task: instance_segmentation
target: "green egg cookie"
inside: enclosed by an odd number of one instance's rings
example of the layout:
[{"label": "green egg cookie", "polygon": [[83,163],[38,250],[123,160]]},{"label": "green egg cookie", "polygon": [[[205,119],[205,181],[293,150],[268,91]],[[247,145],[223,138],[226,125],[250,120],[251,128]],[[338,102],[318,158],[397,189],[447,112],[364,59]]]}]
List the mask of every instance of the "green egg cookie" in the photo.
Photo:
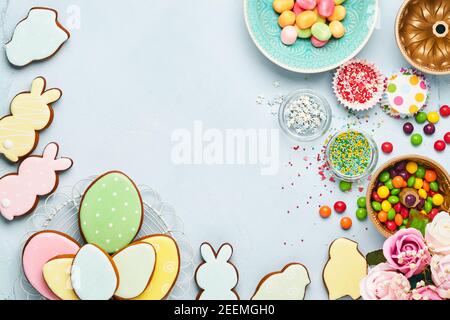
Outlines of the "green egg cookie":
[{"label": "green egg cookie", "polygon": [[108,172],[98,178],[89,186],[82,199],[79,212],[79,222],[82,234],[85,239],[88,243],[97,245],[109,253],[114,253],[125,247],[132,242],[140,229],[143,218],[143,206],[140,194],[136,186],[130,178],[121,172]]}]

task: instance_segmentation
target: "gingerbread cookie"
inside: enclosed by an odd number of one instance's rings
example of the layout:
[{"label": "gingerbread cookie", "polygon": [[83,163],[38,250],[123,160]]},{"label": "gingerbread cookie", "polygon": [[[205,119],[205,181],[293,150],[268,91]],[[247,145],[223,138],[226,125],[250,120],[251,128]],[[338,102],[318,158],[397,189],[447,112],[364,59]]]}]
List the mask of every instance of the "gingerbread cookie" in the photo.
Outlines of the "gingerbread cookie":
[{"label": "gingerbread cookie", "polygon": [[151,244],[143,242],[136,242],[121,250],[112,256],[112,258],[117,268],[120,280],[119,286],[115,293],[115,297],[122,299],[132,299],[143,293],[148,285],[153,274],[156,260],[156,255],[155,250]]},{"label": "gingerbread cookie", "polygon": [[52,300],[59,300],[58,296],[54,294],[47,284],[43,276],[43,269],[45,264],[50,260],[58,256],[71,254],[72,255],[77,253],[80,247],[80,245],[73,239],[64,234],[54,231],[42,231],[31,236],[26,243],[23,250],[22,261],[23,269],[25,276],[32,286],[42,295],[46,298]]},{"label": "gingerbread cookie", "polygon": [[368,266],[365,257],[358,249],[358,243],[345,238],[339,238],[332,243],[329,249],[329,259],[325,266],[323,273],[323,279],[328,291],[330,300],[336,300],[348,295],[355,300],[360,298],[360,282],[367,274]]},{"label": "gingerbread cookie", "polygon": [[131,243],[137,234],[141,226],[143,219],[143,206],[141,196],[137,187],[131,179],[122,172],[112,171],[104,174],[98,178],[88,187],[81,201],[79,212],[79,222],[81,231],[86,242],[97,245],[106,251],[111,254],[119,251]]},{"label": "gingerbread cookie", "polygon": [[0,153],[4,154],[7,159],[13,162],[17,162],[31,153],[36,147],[38,142],[39,136],[38,132],[48,127],[51,123],[53,119],[53,110],[51,105],[62,97],[62,91],[58,89],[52,89],[46,90],[46,81],[43,77],[39,77],[32,81],[31,91],[18,94],[13,100],[10,106],[10,115],[3,117],[0,121]]},{"label": "gingerbread cookie", "polygon": [[239,277],[237,268],[231,263],[229,261],[231,258],[234,250],[230,244],[223,244],[220,248],[217,253],[209,243],[203,243],[200,249],[202,257],[204,261],[198,268],[195,275],[196,281],[201,290],[197,297],[197,300],[239,300],[239,296],[235,290],[238,283]]},{"label": "gingerbread cookie", "polygon": [[280,271],[266,275],[260,282],[251,300],[303,300],[305,296],[306,287],[311,283],[307,268],[301,264],[293,263],[286,266]]},{"label": "gingerbread cookie", "polygon": [[10,42],[6,44],[6,54],[8,59],[11,64],[17,67],[23,67],[33,62],[47,59],[56,54],[66,41],[70,38],[70,34],[58,21],[58,14],[56,10],[48,8],[38,7],[34,7],[29,11],[28,16],[17,24]]},{"label": "gingerbread cookie", "polygon": [[42,271],[44,279],[46,283],[50,289],[59,299],[64,300],[79,300],[79,299],[72,287],[71,280],[71,269],[72,265],[75,255],[62,255],[64,256],[59,256],[52,259],[45,264]]},{"label": "gingerbread cookie", "polygon": [[71,159],[67,158],[57,158],[59,148],[56,143],[50,143],[45,148],[42,156],[31,156],[25,159],[20,165],[17,173],[9,174],[0,179],[0,213],[8,220],[13,220],[15,217],[24,215],[33,211],[39,201],[39,196],[45,196],[54,192],[58,185],[58,172],[65,171],[72,167],[73,163]]},{"label": "gingerbread cookie", "polygon": [[152,235],[138,240],[138,242],[144,242],[152,245],[156,252],[156,262],[153,274],[150,282],[142,294],[135,298],[135,300],[163,300],[168,296],[175,284],[180,271],[180,253],[176,241],[168,235]]},{"label": "gingerbread cookie", "polygon": [[80,249],[74,258],[71,270],[71,284],[77,296],[82,300],[108,300],[113,297],[119,285],[119,277],[117,269],[113,261],[107,253],[98,246],[91,244],[87,244]]}]

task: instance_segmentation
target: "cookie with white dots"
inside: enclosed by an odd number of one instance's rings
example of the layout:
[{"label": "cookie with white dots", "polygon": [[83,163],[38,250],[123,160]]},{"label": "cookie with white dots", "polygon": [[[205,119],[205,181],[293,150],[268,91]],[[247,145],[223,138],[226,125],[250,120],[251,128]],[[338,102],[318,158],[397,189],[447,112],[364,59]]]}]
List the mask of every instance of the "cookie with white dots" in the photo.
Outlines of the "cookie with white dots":
[{"label": "cookie with white dots", "polygon": [[79,221],[81,232],[87,243],[94,244],[111,254],[116,253],[130,244],[137,234],[142,224],[143,218],[143,205],[140,193],[136,185],[128,176],[121,172],[117,171],[112,171],[104,174],[97,178],[87,189],[82,198],[79,210]]}]

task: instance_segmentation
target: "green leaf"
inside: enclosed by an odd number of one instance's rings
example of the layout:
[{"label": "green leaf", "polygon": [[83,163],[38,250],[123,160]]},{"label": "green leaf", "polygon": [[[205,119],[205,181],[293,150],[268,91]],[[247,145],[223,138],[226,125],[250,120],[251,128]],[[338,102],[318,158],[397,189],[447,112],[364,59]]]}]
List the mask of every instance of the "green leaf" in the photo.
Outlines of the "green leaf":
[{"label": "green leaf", "polygon": [[387,261],[383,254],[383,250],[381,249],[376,251],[368,253],[366,256],[366,260],[369,266],[375,266],[379,264],[383,263]]},{"label": "green leaf", "polygon": [[425,285],[434,285],[431,276],[431,272],[430,267],[427,267],[423,272],[408,279],[411,285],[411,288],[414,289],[417,287],[417,283],[421,281],[425,281]]}]

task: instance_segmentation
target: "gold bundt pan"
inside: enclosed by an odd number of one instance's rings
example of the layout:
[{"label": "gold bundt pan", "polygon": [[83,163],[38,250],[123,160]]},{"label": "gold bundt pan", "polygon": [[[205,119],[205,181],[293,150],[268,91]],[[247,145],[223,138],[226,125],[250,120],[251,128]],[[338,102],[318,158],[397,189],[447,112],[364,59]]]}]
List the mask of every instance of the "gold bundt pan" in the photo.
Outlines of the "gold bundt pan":
[{"label": "gold bundt pan", "polygon": [[409,63],[421,71],[432,74],[441,75],[450,74],[450,0],[405,0],[398,14],[396,24],[396,37],[397,43],[402,53]]}]

